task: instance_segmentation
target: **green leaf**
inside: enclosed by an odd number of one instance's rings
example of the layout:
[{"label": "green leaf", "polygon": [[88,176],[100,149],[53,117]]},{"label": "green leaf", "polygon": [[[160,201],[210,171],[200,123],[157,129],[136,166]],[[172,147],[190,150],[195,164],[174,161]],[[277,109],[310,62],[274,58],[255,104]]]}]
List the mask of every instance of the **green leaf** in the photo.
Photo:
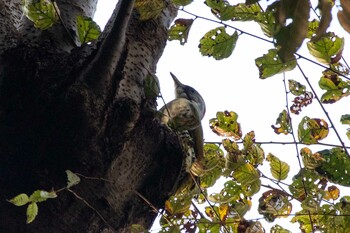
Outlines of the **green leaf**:
[{"label": "green leaf", "polygon": [[29,204],[27,208],[26,213],[27,218],[26,223],[29,224],[33,222],[38,214],[38,206],[36,202],[33,202]]},{"label": "green leaf", "polygon": [[322,119],[314,118],[304,117],[299,124],[298,129],[298,138],[300,142],[307,144],[314,144],[328,136],[329,131],[327,122]]},{"label": "green leaf", "polygon": [[101,32],[100,28],[91,18],[78,15],[77,18],[77,29],[80,43],[82,44],[95,41],[97,40]]},{"label": "green leaf", "polygon": [[178,6],[185,6],[190,4],[194,1],[192,0],[172,0],[173,3]]},{"label": "green leaf", "polygon": [[307,38],[311,39],[312,37],[316,35],[316,32],[319,26],[319,22],[320,23],[318,20],[314,19],[313,20],[309,22],[308,27],[308,29]]},{"label": "green leaf", "polygon": [[250,131],[252,132],[247,133],[244,138],[243,141],[244,148],[242,152],[245,154],[245,158],[251,165],[256,166],[260,165],[263,163],[265,156],[264,151],[259,144],[255,144],[255,135],[254,131]]},{"label": "green leaf", "polygon": [[292,60],[287,62],[283,62],[277,53],[279,51],[276,49],[270,49],[267,54],[263,55],[263,56],[256,59],[255,58],[255,63],[259,70],[259,78],[264,79],[275,75],[281,73],[292,70],[295,68],[297,63],[296,60]]},{"label": "green leaf", "polygon": [[286,135],[290,133],[291,133],[292,129],[290,116],[286,110],[283,110],[279,115],[279,116],[276,120],[276,125],[280,125],[278,126],[271,125],[273,126],[271,126],[276,134],[280,134],[282,133]]},{"label": "green leaf", "polygon": [[279,190],[269,190],[265,192],[264,192],[259,200],[259,204],[258,211],[260,215],[261,213],[268,222],[272,222],[277,218],[281,216],[287,216],[291,213],[292,209],[292,204],[289,202],[288,197],[285,193]]},{"label": "green leaf", "polygon": [[267,156],[266,160],[270,162],[270,170],[273,177],[279,181],[282,180],[286,179],[290,170],[290,166],[286,163],[282,161],[277,157],[270,153]]},{"label": "green leaf", "polygon": [[181,45],[183,45],[188,42],[187,41],[190,29],[192,25],[193,21],[193,19],[184,19],[180,18],[175,20],[173,25],[171,27],[168,32],[168,40],[170,41],[175,40],[179,40]]},{"label": "green leaf", "polygon": [[318,185],[319,182],[322,177],[316,171],[303,168],[299,171],[299,173],[293,177],[293,181],[291,185],[289,185],[289,189],[294,198],[295,198],[300,201],[303,201],[306,197],[308,195],[319,195],[320,191],[321,191]]},{"label": "green leaf", "polygon": [[134,4],[134,7],[139,14],[140,16],[140,20],[143,21],[144,21],[156,18],[160,15],[163,9],[165,9],[165,2],[162,0],[136,0]]},{"label": "green leaf", "polygon": [[259,181],[260,181],[260,175],[258,171],[257,171],[255,167],[248,163],[245,164],[237,168],[234,172],[233,176],[236,180],[237,182],[241,183],[243,187],[249,187],[253,184]]},{"label": "green leaf", "polygon": [[320,62],[326,64],[330,64],[338,62],[342,55],[342,53],[344,46],[344,38],[337,37],[334,33],[330,32],[329,32],[322,37],[315,41],[311,41],[307,42],[307,47],[311,55],[312,55]]},{"label": "green leaf", "polygon": [[334,103],[342,98],[350,95],[350,81],[344,81],[335,73],[331,71],[328,70],[323,72],[323,75],[319,81],[319,85],[321,89],[326,90],[326,92],[322,95],[321,100],[322,103]]},{"label": "green leaf", "polygon": [[222,151],[217,145],[213,144],[205,144],[204,147],[204,159],[201,163],[205,170],[204,171],[202,175],[201,173],[200,186],[203,188],[212,187],[215,183],[221,176],[225,165]]},{"label": "green leaf", "polygon": [[71,187],[76,185],[80,183],[80,177],[74,173],[69,170],[66,170],[67,178],[68,182],[67,180],[67,186],[65,187],[70,188],[71,188]]},{"label": "green leaf", "polygon": [[28,203],[29,202],[29,198],[27,194],[23,193],[21,194],[20,194],[16,196],[9,200],[8,201],[13,204],[17,206],[22,206]]},{"label": "green leaf", "polygon": [[214,222],[214,223],[209,220],[205,218],[201,218],[198,222],[199,233],[200,232],[204,232],[219,233],[220,231],[220,224]]},{"label": "green leaf", "polygon": [[258,23],[260,26],[263,32],[266,36],[271,38],[272,37],[279,31],[281,26],[279,25],[281,24],[277,23],[275,16],[275,11],[268,8],[266,12],[261,12],[256,16],[254,21]]},{"label": "green leaf", "polygon": [[224,187],[220,192],[221,193],[212,194],[208,197],[209,201],[217,203],[225,203],[232,202],[240,200],[242,196],[245,196],[245,194],[241,186],[237,182],[233,180],[228,180],[230,181],[225,182]]},{"label": "green leaf", "polygon": [[170,197],[165,203],[165,209],[170,215],[174,215],[183,214],[188,211],[191,205],[191,203],[193,195],[192,195],[188,192],[183,192],[185,193],[180,193],[176,195]]},{"label": "green leaf", "polygon": [[294,80],[290,79],[289,78],[288,83],[290,92],[294,95],[298,96],[305,93],[306,91],[306,86]]},{"label": "green leaf", "polygon": [[310,8],[309,1],[303,0],[283,0],[279,6],[278,14],[279,24],[285,24],[285,19],[292,19],[292,22],[287,25],[282,27],[274,36],[276,40],[276,45],[280,47],[278,54],[281,59],[286,62],[295,60],[294,54],[299,48],[304,40],[307,36],[308,28],[308,21]]},{"label": "green leaf", "polygon": [[239,140],[242,136],[241,128],[239,123],[237,122],[238,116],[238,114],[232,111],[226,111],[222,112],[217,112],[216,117],[217,118],[211,118],[209,122],[211,130],[215,133],[220,136],[228,137],[232,137],[235,140]]},{"label": "green leaf", "polygon": [[37,190],[33,192],[29,198],[29,201],[32,202],[41,202],[45,201],[50,198],[56,198],[57,196],[57,195],[54,191],[50,192],[49,192],[42,190]]},{"label": "green leaf", "polygon": [[211,30],[204,35],[200,40],[199,49],[202,55],[210,57],[213,56],[216,60],[220,60],[229,57],[232,53],[236,45],[236,44],[238,37],[238,33],[235,31],[230,37],[230,35],[226,33],[226,31],[225,27],[218,27],[218,28]]},{"label": "green leaf", "polygon": [[270,229],[270,233],[292,233],[292,232],[284,228],[277,224],[275,225]]},{"label": "green leaf", "polygon": [[58,11],[58,7],[54,1],[46,0],[24,0],[23,10],[23,14],[30,20],[33,22],[35,27],[42,30],[45,30],[53,26],[59,19],[58,12],[56,12],[56,10]]},{"label": "green leaf", "polygon": [[346,115],[342,115],[340,121],[342,124],[346,124],[350,125],[350,114],[344,114]]},{"label": "green leaf", "polygon": [[236,21],[250,21],[254,19],[261,10],[258,4],[253,4],[247,5],[242,3],[235,5],[230,5],[227,1],[223,0],[206,0],[205,3],[209,7],[210,7],[213,14],[219,19],[223,21],[231,20]]},{"label": "green leaf", "polygon": [[332,148],[334,149],[327,150],[323,150],[318,152],[323,159],[321,165],[316,168],[316,170],[320,175],[324,176],[332,182],[338,184],[348,187],[350,186],[350,159],[347,155],[342,149],[338,148]]}]

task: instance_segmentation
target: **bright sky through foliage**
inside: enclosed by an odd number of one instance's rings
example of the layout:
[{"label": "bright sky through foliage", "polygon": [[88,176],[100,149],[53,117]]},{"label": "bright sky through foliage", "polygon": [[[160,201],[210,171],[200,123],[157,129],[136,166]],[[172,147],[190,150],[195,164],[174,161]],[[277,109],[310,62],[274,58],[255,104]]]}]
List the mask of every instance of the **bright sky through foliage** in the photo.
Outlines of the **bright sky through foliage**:
[{"label": "bright sky through foliage", "polygon": [[[286,97],[283,80],[283,73],[264,80],[259,79],[259,71],[255,64],[255,59],[267,53],[269,49],[273,48],[273,44],[261,40],[249,34],[265,38],[258,24],[234,22],[230,24],[243,31],[243,33],[238,32],[239,37],[233,53],[229,58],[219,61],[212,58],[204,57],[200,54],[198,47],[199,40],[210,30],[223,25],[197,18],[192,26],[187,43],[183,46],[177,41],[169,41],[162,57],[158,65],[157,74],[161,87],[161,94],[167,103],[174,98],[173,80],[168,72],[174,73],[180,81],[195,88],[205,99],[207,108],[206,115],[202,122],[205,133],[205,142],[219,142],[223,139],[213,133],[209,127],[209,120],[215,117],[217,112],[226,110],[237,112],[243,135],[254,129],[257,142],[293,142],[291,135],[276,135],[271,127],[282,110],[286,108]],[[299,169],[296,153],[295,145],[263,144],[262,146],[266,155],[270,152],[291,166],[286,183],[291,183],[291,179]],[[332,105],[324,105],[329,113],[345,144],[349,146],[349,141],[345,136],[347,127],[340,124],[340,117],[344,114],[350,114],[350,101],[347,97]],[[295,135],[299,123],[305,115],[311,118],[327,118],[315,99],[313,104],[303,109],[301,115],[292,115]],[[313,86],[317,87],[319,79],[323,68],[304,59],[299,59],[298,63],[304,73],[309,79]],[[116,0],[100,0],[95,18],[96,22],[102,26],[108,19],[114,8]],[[203,1],[196,1],[184,9],[198,16],[208,17],[217,20],[211,13],[208,7],[204,6]],[[290,219],[278,218],[271,224],[264,223],[265,230],[269,232],[269,226],[278,224],[293,232],[299,232],[298,225],[289,223]],[[333,31],[340,37],[344,37],[347,44],[350,40],[349,34],[342,29],[334,16],[329,30]],[[284,74],[286,80],[293,79],[307,86],[300,70],[297,68]],[[245,217],[249,219],[261,218],[256,209],[258,202],[253,202],[253,206],[250,211]],[[328,136],[322,143],[340,144],[331,128]],[[304,43],[298,53],[313,60]],[[346,61],[350,64],[349,47],[345,44],[343,55]],[[179,10],[178,18],[195,18]],[[260,170],[265,174],[270,175],[270,166],[263,166]],[[310,146],[314,152],[321,150],[319,146]],[[323,93],[318,87],[316,92],[320,97]],[[234,30],[227,28],[228,34],[233,34]],[[298,205],[294,205],[292,211],[296,213]],[[289,94],[288,104],[291,105],[292,98]],[[231,5],[242,1],[230,1]],[[268,191],[263,186],[260,191]],[[158,104],[163,105],[160,98]],[[320,147],[324,149],[329,149],[329,147]],[[299,150],[305,146],[300,145]],[[313,6],[317,5],[313,0]],[[311,17],[317,17],[311,13]],[[259,193],[256,197],[260,197]]]}]

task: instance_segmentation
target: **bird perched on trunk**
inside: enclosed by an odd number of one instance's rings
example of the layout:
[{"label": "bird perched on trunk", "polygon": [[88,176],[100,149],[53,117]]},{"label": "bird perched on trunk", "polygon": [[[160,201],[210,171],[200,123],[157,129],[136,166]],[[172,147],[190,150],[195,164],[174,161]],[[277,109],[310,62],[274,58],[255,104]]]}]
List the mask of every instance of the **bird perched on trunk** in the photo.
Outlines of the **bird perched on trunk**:
[{"label": "bird perched on trunk", "polygon": [[[186,154],[188,150],[194,149],[195,159],[200,160],[203,158],[203,131],[202,127],[201,122],[205,114],[206,108],[205,103],[201,95],[193,88],[187,85],[182,84],[177,78],[174,74],[170,73],[174,81],[175,85],[175,99],[171,101],[161,108],[160,111],[162,114],[161,123],[167,125],[178,132],[188,131],[194,141],[191,149],[191,145],[187,145],[188,149],[182,145]],[[187,139],[184,141],[188,141]]]}]

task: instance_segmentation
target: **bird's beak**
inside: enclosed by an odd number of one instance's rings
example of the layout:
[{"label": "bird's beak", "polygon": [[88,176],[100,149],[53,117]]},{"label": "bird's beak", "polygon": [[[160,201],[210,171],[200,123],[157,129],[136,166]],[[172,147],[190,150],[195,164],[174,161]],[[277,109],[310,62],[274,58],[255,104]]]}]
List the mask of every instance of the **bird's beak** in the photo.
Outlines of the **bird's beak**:
[{"label": "bird's beak", "polygon": [[171,75],[174,81],[176,86],[178,86],[183,87],[184,86],[177,78],[174,74],[170,72]]}]

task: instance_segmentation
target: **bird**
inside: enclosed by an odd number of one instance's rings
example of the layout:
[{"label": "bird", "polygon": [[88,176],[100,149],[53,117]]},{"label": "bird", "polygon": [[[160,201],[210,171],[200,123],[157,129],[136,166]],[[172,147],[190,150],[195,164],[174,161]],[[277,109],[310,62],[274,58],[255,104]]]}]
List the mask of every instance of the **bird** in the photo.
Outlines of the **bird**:
[{"label": "bird", "polygon": [[177,77],[173,73],[169,72],[174,81],[175,87],[175,99],[166,104],[160,109],[161,115],[161,123],[168,126],[177,132],[179,137],[180,143],[186,156],[185,161],[186,166],[185,170],[189,173],[191,165],[194,161],[204,159],[203,138],[203,131],[201,121],[206,113],[206,106],[203,97],[192,87],[181,83]]}]

